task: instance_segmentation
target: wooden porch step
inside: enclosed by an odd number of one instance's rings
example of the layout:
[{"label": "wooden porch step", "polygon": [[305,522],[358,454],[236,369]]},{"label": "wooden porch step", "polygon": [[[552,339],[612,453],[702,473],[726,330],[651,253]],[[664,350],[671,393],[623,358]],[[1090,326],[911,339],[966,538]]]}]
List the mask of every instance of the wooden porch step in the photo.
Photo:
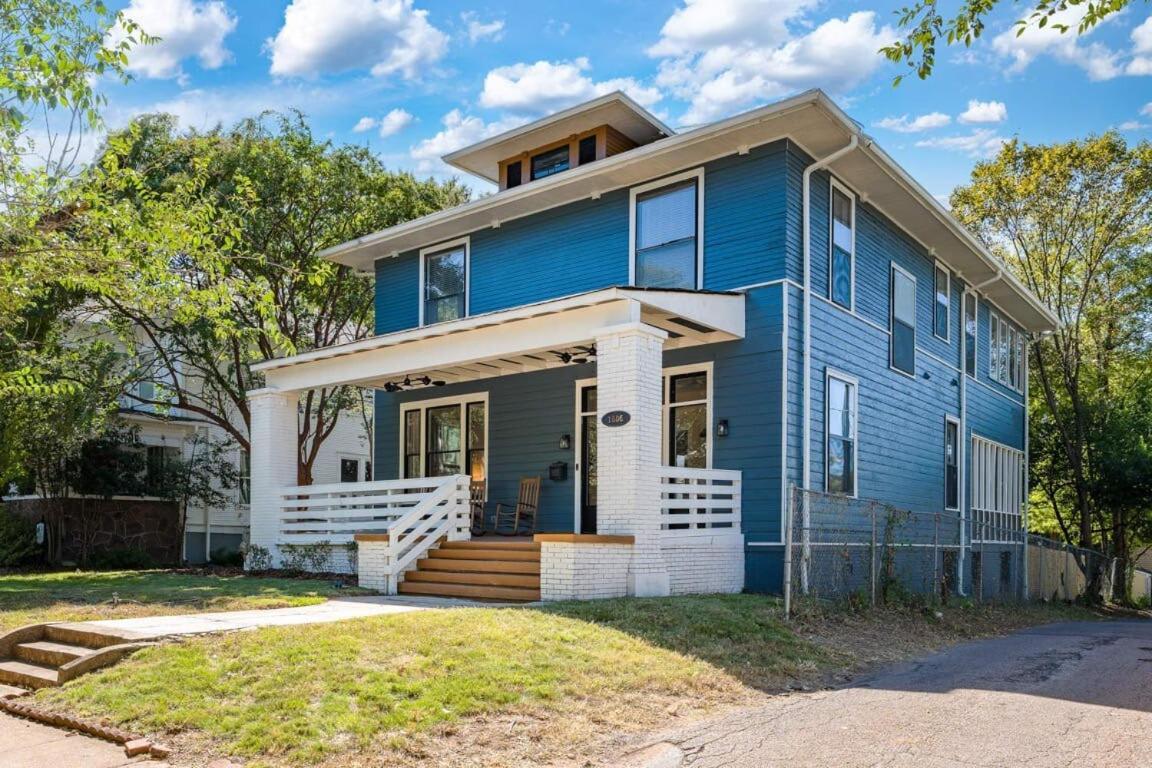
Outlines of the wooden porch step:
[{"label": "wooden porch step", "polygon": [[58,667],[76,659],[95,652],[91,648],[48,641],[37,641],[17,644],[14,649],[14,655],[16,659],[50,667]]},{"label": "wooden porch step", "polygon": [[439,557],[444,552],[437,550],[434,557],[417,560],[417,571],[485,572],[490,573],[511,573],[540,575],[540,564],[539,559],[529,560],[465,559]]},{"label": "wooden porch step", "polygon": [[15,660],[0,661],[0,683],[35,689],[59,685],[58,670],[47,667]]},{"label": "wooden porch step", "polygon": [[405,574],[404,581],[418,582],[466,584],[485,586],[507,586],[534,589],[540,589],[540,577],[536,575],[500,573],[470,572],[440,571],[425,571],[415,570]]},{"label": "wooden porch step", "polygon": [[407,579],[399,584],[398,591],[402,594],[479,599],[526,602],[531,602],[540,600],[540,589],[459,584],[411,581]]},{"label": "wooden porch step", "polygon": [[448,541],[441,544],[439,549],[499,550],[540,551],[540,545],[530,540],[502,540],[498,538],[484,537],[485,538],[462,541]]},{"label": "wooden porch step", "polygon": [[488,548],[447,548],[441,547],[435,551],[435,557],[442,559],[494,560],[512,561],[539,561],[541,556],[539,550]]}]

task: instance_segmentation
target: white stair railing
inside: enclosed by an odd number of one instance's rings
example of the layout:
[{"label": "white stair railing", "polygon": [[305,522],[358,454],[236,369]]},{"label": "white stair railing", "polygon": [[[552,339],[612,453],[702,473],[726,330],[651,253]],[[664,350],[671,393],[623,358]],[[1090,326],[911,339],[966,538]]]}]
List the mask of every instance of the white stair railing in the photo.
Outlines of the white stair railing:
[{"label": "white stair railing", "polygon": [[661,496],[661,529],[679,534],[714,534],[720,531],[739,533],[741,529],[741,472],[737,470],[705,469],[661,466],[659,480]]}]

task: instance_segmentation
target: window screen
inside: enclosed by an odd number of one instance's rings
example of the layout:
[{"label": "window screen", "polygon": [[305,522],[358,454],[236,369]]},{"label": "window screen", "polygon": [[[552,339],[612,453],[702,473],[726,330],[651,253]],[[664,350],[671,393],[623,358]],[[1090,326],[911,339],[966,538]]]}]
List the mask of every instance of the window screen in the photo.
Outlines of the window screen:
[{"label": "window screen", "polygon": [[635,234],[636,284],[643,287],[696,289],[697,282],[697,185],[694,179],[639,195],[635,204],[636,230]]},{"label": "window screen", "polygon": [[450,250],[425,256],[424,323],[429,324],[458,319],[465,316],[466,255],[464,245]]}]

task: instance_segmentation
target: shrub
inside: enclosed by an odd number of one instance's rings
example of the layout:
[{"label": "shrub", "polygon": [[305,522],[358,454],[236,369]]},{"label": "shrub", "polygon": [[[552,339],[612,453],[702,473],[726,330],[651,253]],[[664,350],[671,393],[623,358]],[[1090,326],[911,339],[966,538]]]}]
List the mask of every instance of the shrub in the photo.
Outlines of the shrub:
[{"label": "shrub", "polygon": [[125,547],[99,551],[92,554],[89,564],[94,570],[140,570],[156,568],[158,564],[152,556],[140,549]]},{"label": "shrub", "polygon": [[236,550],[225,548],[219,548],[214,550],[210,553],[209,560],[213,565],[225,567],[242,567],[244,564],[244,554],[240,550]]},{"label": "shrub", "polygon": [[245,569],[252,571],[265,571],[270,569],[272,564],[272,557],[270,552],[267,548],[257,545],[245,543],[241,548],[241,554]]},{"label": "shrub", "polygon": [[0,567],[15,567],[27,564],[35,560],[40,551],[40,546],[35,543],[35,529],[33,524],[25,519],[11,513],[0,505]]}]

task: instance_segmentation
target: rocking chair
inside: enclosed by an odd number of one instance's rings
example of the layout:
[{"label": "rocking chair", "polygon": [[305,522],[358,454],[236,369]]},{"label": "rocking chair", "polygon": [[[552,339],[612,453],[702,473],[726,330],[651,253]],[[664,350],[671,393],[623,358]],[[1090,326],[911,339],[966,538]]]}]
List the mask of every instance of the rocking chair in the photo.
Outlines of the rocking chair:
[{"label": "rocking chair", "polygon": [[470,482],[470,525],[472,535],[479,536],[485,534],[486,520],[485,508],[486,494],[486,481],[480,480]]},{"label": "rocking chair", "polygon": [[497,503],[494,527],[496,534],[511,536],[533,534],[536,530],[539,494],[541,481],[539,477],[520,478],[518,498],[515,504]]}]

